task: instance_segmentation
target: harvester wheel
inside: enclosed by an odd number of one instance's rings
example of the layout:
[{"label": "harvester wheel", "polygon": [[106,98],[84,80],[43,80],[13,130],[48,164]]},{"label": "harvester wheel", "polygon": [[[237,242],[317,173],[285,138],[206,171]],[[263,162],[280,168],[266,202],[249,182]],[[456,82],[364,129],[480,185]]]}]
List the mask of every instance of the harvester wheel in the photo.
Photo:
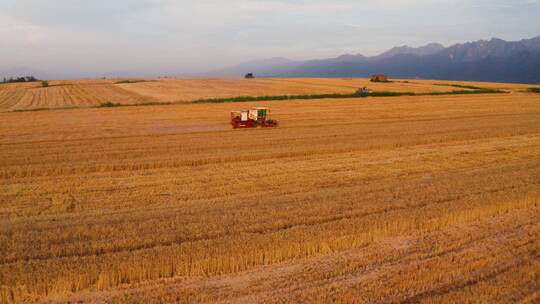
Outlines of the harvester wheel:
[{"label": "harvester wheel", "polygon": [[273,128],[278,127],[278,122],[274,120],[267,120],[265,123],[265,127],[269,128]]}]

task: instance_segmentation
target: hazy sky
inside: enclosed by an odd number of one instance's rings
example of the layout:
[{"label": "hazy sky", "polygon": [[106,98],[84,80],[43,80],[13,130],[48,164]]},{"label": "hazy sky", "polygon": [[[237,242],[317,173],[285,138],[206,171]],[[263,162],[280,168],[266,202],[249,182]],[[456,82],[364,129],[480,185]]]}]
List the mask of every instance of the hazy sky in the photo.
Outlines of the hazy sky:
[{"label": "hazy sky", "polygon": [[508,40],[517,40],[540,35],[540,0],[362,0],[176,0],[0,0],[0,71],[35,71],[58,77],[133,75],[175,75],[232,65],[239,62],[276,56],[297,59],[324,58],[348,53],[374,55],[396,45],[417,46],[431,42],[439,42],[445,45],[461,42],[496,37]]}]

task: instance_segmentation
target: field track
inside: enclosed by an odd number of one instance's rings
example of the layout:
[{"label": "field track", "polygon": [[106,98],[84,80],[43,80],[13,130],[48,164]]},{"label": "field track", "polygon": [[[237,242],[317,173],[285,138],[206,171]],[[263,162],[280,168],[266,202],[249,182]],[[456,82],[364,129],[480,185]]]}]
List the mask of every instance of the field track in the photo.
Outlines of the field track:
[{"label": "field track", "polygon": [[[157,303],[166,302],[189,303],[374,303],[458,303],[467,301],[489,303],[539,303],[540,292],[540,95],[522,93],[518,85],[501,85],[512,94],[431,96],[241,103],[101,108],[0,114],[0,303],[40,302]],[[278,129],[231,130],[227,123],[229,111],[252,106],[270,106],[272,118],[281,121]],[[155,82],[104,86],[136,86],[130,103],[145,95],[162,101],[163,97],[144,91]],[[12,94],[0,89],[0,97]]]},{"label": "field track", "polygon": [[[352,94],[362,87],[366,87],[374,91],[391,91],[419,93],[440,92],[447,92],[457,88],[445,85],[459,82],[427,80],[397,80],[392,83],[371,83],[368,79],[346,78],[263,78],[250,80],[240,79],[162,79],[146,79],[141,82],[123,83],[119,80],[50,81],[50,87],[42,88],[40,82],[19,84],[0,84],[0,112],[4,111],[80,107],[93,107],[109,102],[125,105],[152,103],[184,103],[200,99],[217,98],[229,98],[241,96],[310,95],[317,94]],[[512,91],[523,91],[529,86],[517,84],[483,83],[467,83],[468,85]]]}]

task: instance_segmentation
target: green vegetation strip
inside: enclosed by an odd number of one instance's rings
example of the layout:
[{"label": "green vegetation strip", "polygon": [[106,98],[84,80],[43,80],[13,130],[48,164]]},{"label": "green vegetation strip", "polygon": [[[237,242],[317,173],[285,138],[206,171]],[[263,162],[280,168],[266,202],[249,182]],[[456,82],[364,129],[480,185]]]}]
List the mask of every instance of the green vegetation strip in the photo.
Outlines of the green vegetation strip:
[{"label": "green vegetation strip", "polygon": [[329,94],[307,95],[292,95],[270,96],[245,96],[226,98],[213,98],[196,100],[192,102],[196,104],[203,103],[217,103],[240,102],[265,101],[290,100],[324,99],[338,99],[353,98],[376,97],[387,97],[410,96],[428,96],[451,95],[482,94],[505,93],[504,91],[492,89],[479,88],[475,90],[455,90],[447,92],[414,93],[412,92],[396,92],[384,91],[358,94],[360,93],[346,94]]},{"label": "green vegetation strip", "polygon": [[59,110],[82,109],[103,108],[126,107],[146,106],[165,105],[171,105],[175,103],[159,102],[149,102],[134,104],[123,104],[111,102],[105,102],[97,106],[85,107],[79,107],[73,106],[69,107],[47,108],[45,107],[41,108],[25,109],[13,110],[10,112],[33,112],[44,111]]},{"label": "green vegetation strip", "polygon": [[477,90],[485,90],[485,89],[480,87],[469,85],[451,84],[435,84],[433,85],[440,86],[448,86],[452,87],[468,89]]},{"label": "green vegetation strip", "polygon": [[61,110],[66,110],[75,109],[79,109],[82,107],[70,106],[72,107],[67,107],[49,108],[44,107],[40,108],[24,109],[13,110],[10,112],[37,112],[42,111]]},{"label": "green vegetation strip", "polygon": [[528,91],[531,92],[536,93],[540,93],[540,88],[529,88]]},{"label": "green vegetation strip", "polygon": [[170,105],[175,103],[159,102],[149,102],[134,104],[123,104],[110,102],[106,102],[101,104],[98,106],[92,108],[101,108],[120,107],[125,107],[144,106],[163,105]]},{"label": "green vegetation strip", "polygon": [[148,80],[123,80],[115,82],[115,84],[127,84],[136,83],[147,82],[151,82]]}]

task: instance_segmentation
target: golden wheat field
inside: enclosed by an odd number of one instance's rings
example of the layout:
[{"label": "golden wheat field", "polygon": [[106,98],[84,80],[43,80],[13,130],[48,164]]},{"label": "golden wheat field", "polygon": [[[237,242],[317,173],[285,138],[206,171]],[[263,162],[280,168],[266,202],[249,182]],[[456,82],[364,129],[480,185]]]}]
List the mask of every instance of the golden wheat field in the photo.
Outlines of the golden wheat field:
[{"label": "golden wheat field", "polygon": [[[504,303],[540,303],[540,94],[524,93],[522,85],[484,84],[477,85],[508,90],[506,94],[422,96],[204,104],[73,109],[33,112],[6,112],[15,109],[71,104],[94,105],[117,93],[118,101],[133,103],[149,99],[173,101],[222,96],[292,94],[323,92],[350,92],[367,80],[280,79],[231,80],[165,80],[117,85],[105,80],[39,89],[24,84],[0,88],[0,143],[0,303]],[[228,125],[229,111],[253,106],[268,106],[280,128],[234,130]],[[377,85],[394,86],[390,90],[448,90],[429,81]]]},{"label": "golden wheat field", "polygon": [[[120,79],[104,80],[82,80],[50,81],[50,87],[42,87],[41,82],[17,84],[0,84],[0,111],[26,110],[48,108],[94,107],[106,102],[110,102],[127,105],[161,102],[162,103],[182,103],[200,99],[215,98],[227,98],[241,96],[259,96],[312,94],[353,93],[361,87],[367,86],[374,91],[394,91],[420,93],[435,92],[445,92],[453,89],[443,84],[460,84],[454,81],[398,80],[393,83],[371,83],[369,79],[337,78],[333,79],[321,78],[264,78],[248,80],[242,79],[198,79],[180,78],[172,79],[162,78],[160,79],[148,79],[124,80]],[[512,91],[523,91],[528,86],[515,84],[479,83],[469,83],[475,85]]]}]

